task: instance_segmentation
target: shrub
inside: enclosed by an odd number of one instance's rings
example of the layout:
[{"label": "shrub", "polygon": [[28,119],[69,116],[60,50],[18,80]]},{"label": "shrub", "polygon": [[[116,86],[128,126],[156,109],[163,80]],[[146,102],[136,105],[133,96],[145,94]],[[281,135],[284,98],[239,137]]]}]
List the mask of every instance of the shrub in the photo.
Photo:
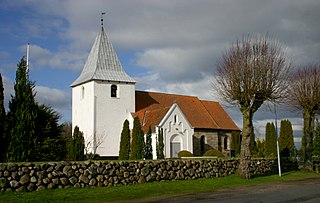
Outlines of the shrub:
[{"label": "shrub", "polygon": [[194,155],[192,153],[186,150],[183,150],[179,152],[178,155],[179,158],[184,157],[191,157]]},{"label": "shrub", "polygon": [[220,158],[224,158],[225,156],[221,153],[223,152],[219,152],[221,151],[215,149],[211,149],[211,150],[206,151],[203,156],[215,156]]}]

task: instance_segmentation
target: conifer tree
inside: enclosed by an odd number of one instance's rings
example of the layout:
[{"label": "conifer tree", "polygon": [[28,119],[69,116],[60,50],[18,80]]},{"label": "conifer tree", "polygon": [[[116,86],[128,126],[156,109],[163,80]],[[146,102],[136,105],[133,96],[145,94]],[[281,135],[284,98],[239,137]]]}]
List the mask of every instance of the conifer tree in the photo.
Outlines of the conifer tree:
[{"label": "conifer tree", "polygon": [[239,131],[236,131],[232,132],[232,148],[235,152],[235,156],[236,155],[240,154],[241,146],[241,135]]},{"label": "conifer tree", "polygon": [[158,137],[156,145],[157,159],[164,159],[164,150],[163,135],[163,130],[162,128],[158,130]]},{"label": "conifer tree", "polygon": [[313,156],[317,156],[320,157],[320,124],[318,120],[316,123],[315,135],[313,143]]},{"label": "conifer tree", "polygon": [[254,131],[253,130],[250,136],[250,144],[249,148],[250,146],[250,151],[252,155],[257,155],[258,150],[257,152],[257,146],[256,144]]},{"label": "conifer tree", "polygon": [[134,123],[132,133],[131,151],[130,155],[130,159],[133,160],[141,159],[143,158],[144,150],[144,134],[141,128],[140,120],[139,117],[135,117],[134,119]]},{"label": "conifer tree", "polygon": [[10,142],[7,155],[8,161],[18,162],[29,161],[34,161],[35,158],[36,148],[38,145],[38,139],[36,129],[37,105],[34,99],[35,95],[33,91],[34,89],[34,83],[29,80],[28,75],[26,71],[26,62],[24,58],[22,58],[19,63],[16,73],[16,77],[14,86],[15,94],[11,99],[9,103],[8,121],[7,130],[9,137]]},{"label": "conifer tree", "polygon": [[306,155],[305,156],[306,151],[305,147],[306,149],[306,135],[302,135],[301,140],[301,146],[298,152],[302,159],[303,160],[304,159]]},{"label": "conifer tree", "polygon": [[279,140],[279,145],[280,155],[283,157],[289,157],[293,152],[295,148],[294,146],[293,133],[291,122],[288,120],[282,120],[281,122]]},{"label": "conifer tree", "polygon": [[123,124],[123,128],[121,134],[120,146],[119,155],[119,160],[127,160],[129,159],[130,149],[130,135],[129,122],[130,121],[126,120],[125,121]]},{"label": "conifer tree", "polygon": [[37,156],[37,161],[59,161],[64,159],[66,155],[67,151],[66,142],[66,138],[61,135],[62,129],[62,125],[59,124],[60,115],[51,107],[43,104],[37,106],[37,120],[36,124],[38,137]]},{"label": "conifer tree", "polygon": [[75,161],[80,161],[84,160],[84,151],[85,145],[84,140],[83,133],[80,131],[78,126],[75,126],[72,139],[72,159]]},{"label": "conifer tree", "polygon": [[4,102],[4,89],[3,87],[2,76],[0,72],[0,162],[3,162],[7,149],[8,144],[7,141],[6,135],[4,129],[5,125],[6,111],[5,113]]},{"label": "conifer tree", "polygon": [[256,146],[257,153],[256,154],[257,157],[265,157],[265,150],[266,152],[265,147],[265,143],[266,143],[264,139],[260,140],[261,139],[257,139]]},{"label": "conifer tree", "polygon": [[145,154],[145,159],[153,159],[152,146],[152,131],[150,125],[148,131],[148,132],[146,136]]},{"label": "conifer tree", "polygon": [[277,155],[277,147],[276,143],[277,141],[276,134],[276,130],[274,125],[273,122],[269,123],[269,121],[266,125],[265,144],[266,149],[265,153],[266,157],[276,157]]}]

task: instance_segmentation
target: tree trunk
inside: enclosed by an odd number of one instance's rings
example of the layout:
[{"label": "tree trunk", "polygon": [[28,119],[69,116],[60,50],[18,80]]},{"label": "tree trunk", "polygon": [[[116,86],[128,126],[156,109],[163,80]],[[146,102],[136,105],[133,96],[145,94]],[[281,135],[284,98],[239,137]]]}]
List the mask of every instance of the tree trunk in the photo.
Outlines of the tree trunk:
[{"label": "tree trunk", "polygon": [[305,109],[303,113],[304,125],[305,146],[304,151],[304,166],[307,170],[312,171],[313,169],[313,162],[312,158],[313,146],[313,137],[314,129],[315,113],[314,113],[311,111]]},{"label": "tree trunk", "polygon": [[248,108],[241,110],[243,115],[243,129],[242,134],[241,153],[241,157],[240,161],[239,170],[240,176],[241,176],[247,179],[251,179],[249,178],[251,177],[249,168],[251,160],[250,142],[250,138],[253,132],[252,115],[251,110]]}]

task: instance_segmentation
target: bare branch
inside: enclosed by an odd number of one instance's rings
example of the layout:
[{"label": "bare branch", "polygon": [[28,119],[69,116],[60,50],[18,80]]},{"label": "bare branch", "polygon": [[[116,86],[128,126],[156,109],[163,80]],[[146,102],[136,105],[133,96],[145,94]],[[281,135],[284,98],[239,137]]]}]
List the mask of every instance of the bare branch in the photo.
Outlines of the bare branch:
[{"label": "bare branch", "polygon": [[301,110],[305,109],[309,111],[319,112],[320,108],[320,65],[313,64],[315,65],[311,65],[305,66],[297,70],[293,75],[291,80],[290,91],[291,101],[291,105]]},{"label": "bare branch", "polygon": [[238,104],[242,107],[251,108],[255,111],[262,105],[264,101],[279,102],[283,101],[288,97],[287,83],[290,76],[291,64],[287,64],[284,51],[278,42],[269,38],[256,35],[249,35],[240,40],[235,41],[227,51],[223,54],[222,58],[217,65],[217,69],[215,89],[224,100],[231,104]]}]

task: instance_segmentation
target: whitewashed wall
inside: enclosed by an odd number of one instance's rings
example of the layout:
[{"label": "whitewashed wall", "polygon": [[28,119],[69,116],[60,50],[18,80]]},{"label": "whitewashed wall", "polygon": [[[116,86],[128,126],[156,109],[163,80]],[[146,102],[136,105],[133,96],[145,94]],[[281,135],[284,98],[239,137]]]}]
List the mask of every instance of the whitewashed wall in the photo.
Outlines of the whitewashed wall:
[{"label": "whitewashed wall", "polygon": [[78,126],[80,130],[84,133],[84,135],[86,142],[93,139],[94,125],[94,82],[89,82],[72,88],[72,130],[73,132],[75,126]]}]

